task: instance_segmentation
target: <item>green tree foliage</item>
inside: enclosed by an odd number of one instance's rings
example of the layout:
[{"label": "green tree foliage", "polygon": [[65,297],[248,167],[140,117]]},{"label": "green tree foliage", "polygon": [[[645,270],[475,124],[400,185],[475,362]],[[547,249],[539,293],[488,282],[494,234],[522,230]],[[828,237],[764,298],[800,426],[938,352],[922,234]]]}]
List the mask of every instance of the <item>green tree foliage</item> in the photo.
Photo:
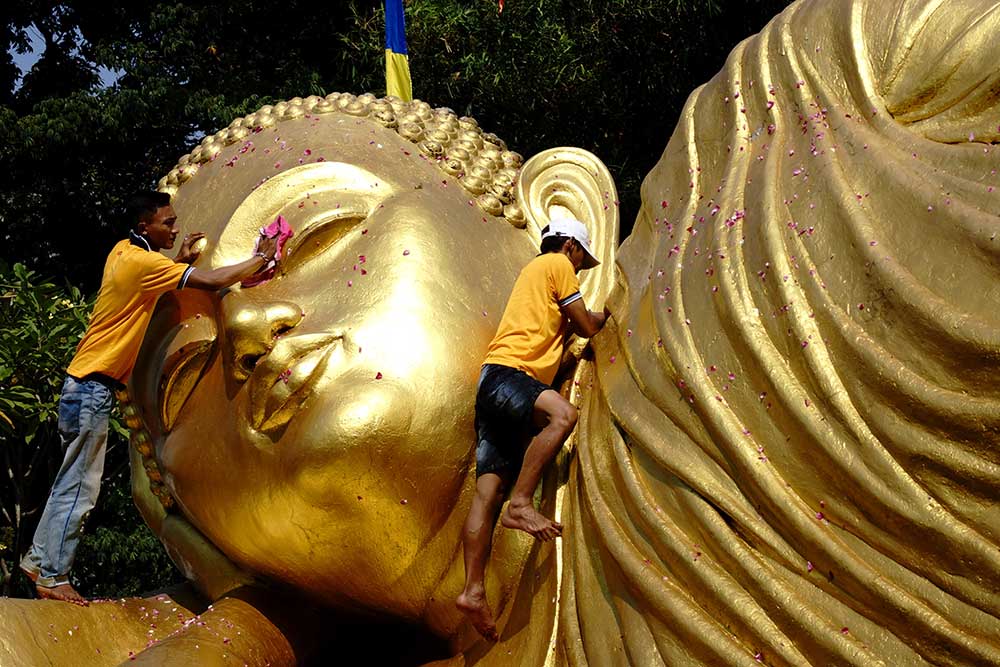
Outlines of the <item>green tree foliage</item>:
[{"label": "green tree foliage", "polygon": [[0,566],[4,580],[3,593],[11,591],[11,574],[16,573],[17,558],[26,550],[47,496],[48,489],[61,461],[61,450],[57,427],[57,406],[64,370],[86,321],[89,305],[77,290],[60,288],[49,282],[40,281],[35,274],[19,264],[0,273],[0,325],[4,334],[0,337],[0,458],[5,478],[0,486],[0,509],[3,519],[0,535]]},{"label": "green tree foliage", "polygon": [[[84,298],[77,288],[57,286],[18,264],[12,267],[0,266],[0,404],[0,460],[4,479],[0,486],[0,589],[4,595],[28,593],[27,580],[18,572],[17,561],[29,546],[52,482],[63,458],[58,431],[58,398],[66,368],[85,327],[92,303]],[[74,573],[89,594],[134,595],[179,579],[155,537],[141,521],[131,503],[126,434],[117,417],[113,415],[100,508],[90,518]]]}]

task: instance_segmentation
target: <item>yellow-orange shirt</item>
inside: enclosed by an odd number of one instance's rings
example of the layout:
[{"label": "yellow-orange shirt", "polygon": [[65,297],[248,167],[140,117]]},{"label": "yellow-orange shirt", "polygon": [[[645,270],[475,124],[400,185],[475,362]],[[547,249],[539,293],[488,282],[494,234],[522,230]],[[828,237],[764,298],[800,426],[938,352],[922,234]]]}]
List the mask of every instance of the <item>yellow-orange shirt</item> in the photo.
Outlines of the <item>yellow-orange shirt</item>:
[{"label": "yellow-orange shirt", "polygon": [[489,346],[484,363],[503,365],[521,370],[543,383],[551,385],[560,365],[568,322],[559,309],[580,298],[579,283],[571,261],[563,253],[546,253],[535,258],[522,270],[514,286],[495,336]]},{"label": "yellow-orange shirt", "polygon": [[92,373],[100,373],[123,382],[129,377],[138,354],[141,342],[159,296],[180,286],[191,268],[187,264],[177,263],[160,254],[126,240],[116,244],[109,255],[104,269],[101,287],[86,331],[78,346],[76,354],[67,371],[70,376],[82,378]]}]

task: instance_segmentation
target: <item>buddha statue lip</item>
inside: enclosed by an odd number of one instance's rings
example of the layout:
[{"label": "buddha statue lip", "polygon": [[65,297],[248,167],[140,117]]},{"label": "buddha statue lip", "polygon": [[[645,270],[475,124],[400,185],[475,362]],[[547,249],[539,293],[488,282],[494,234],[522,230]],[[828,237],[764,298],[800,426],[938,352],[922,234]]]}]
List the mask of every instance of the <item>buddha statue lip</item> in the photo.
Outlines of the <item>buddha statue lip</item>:
[{"label": "buddha statue lip", "polygon": [[251,425],[257,430],[268,432],[285,426],[296,413],[299,406],[312,395],[320,378],[324,375],[330,360],[336,351],[343,350],[343,336],[338,334],[303,334],[279,339],[270,351],[258,360],[248,381],[250,398],[249,405]]}]

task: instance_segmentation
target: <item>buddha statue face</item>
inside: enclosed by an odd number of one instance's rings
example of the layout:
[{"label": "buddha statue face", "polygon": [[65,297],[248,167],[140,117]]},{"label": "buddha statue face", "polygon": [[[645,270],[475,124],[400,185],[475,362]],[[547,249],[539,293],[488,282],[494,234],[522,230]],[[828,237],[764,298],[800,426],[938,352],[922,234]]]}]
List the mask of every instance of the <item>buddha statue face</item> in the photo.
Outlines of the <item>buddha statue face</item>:
[{"label": "buddha statue face", "polygon": [[253,287],[235,286],[218,294],[187,289],[160,302],[132,380],[133,394],[152,439],[160,473],[184,515],[233,561],[249,571],[316,592],[328,602],[394,609],[419,608],[456,552],[458,534],[445,528],[462,520],[459,498],[472,469],[473,405],[479,365],[518,271],[538,250],[529,233],[481,210],[470,193],[395,131],[339,112],[295,119],[248,135],[203,164],[173,197],[184,231],[205,231],[208,246],[195,266],[206,270],[250,258],[259,228],[283,215],[295,232],[272,279]]}]

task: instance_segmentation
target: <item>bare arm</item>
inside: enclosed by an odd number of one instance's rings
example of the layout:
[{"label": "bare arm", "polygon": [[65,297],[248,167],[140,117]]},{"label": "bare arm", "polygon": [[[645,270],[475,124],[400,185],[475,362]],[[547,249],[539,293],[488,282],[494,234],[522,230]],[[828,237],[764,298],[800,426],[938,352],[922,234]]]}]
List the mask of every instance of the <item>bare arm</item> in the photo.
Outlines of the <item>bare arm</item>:
[{"label": "bare arm", "polygon": [[261,240],[258,254],[248,260],[235,264],[210,270],[205,270],[194,268],[189,275],[186,283],[186,287],[208,290],[218,290],[234,284],[257,273],[274,258],[276,251],[276,239],[265,238]]},{"label": "bare arm", "polygon": [[268,259],[256,256],[239,263],[211,270],[193,269],[186,283],[186,287],[208,290],[218,290],[229,286],[253,275],[267,264]]},{"label": "bare arm", "polygon": [[562,313],[569,319],[575,333],[580,336],[586,338],[590,338],[603,328],[609,313],[606,307],[602,312],[589,311],[582,298],[577,300],[561,308]]}]

